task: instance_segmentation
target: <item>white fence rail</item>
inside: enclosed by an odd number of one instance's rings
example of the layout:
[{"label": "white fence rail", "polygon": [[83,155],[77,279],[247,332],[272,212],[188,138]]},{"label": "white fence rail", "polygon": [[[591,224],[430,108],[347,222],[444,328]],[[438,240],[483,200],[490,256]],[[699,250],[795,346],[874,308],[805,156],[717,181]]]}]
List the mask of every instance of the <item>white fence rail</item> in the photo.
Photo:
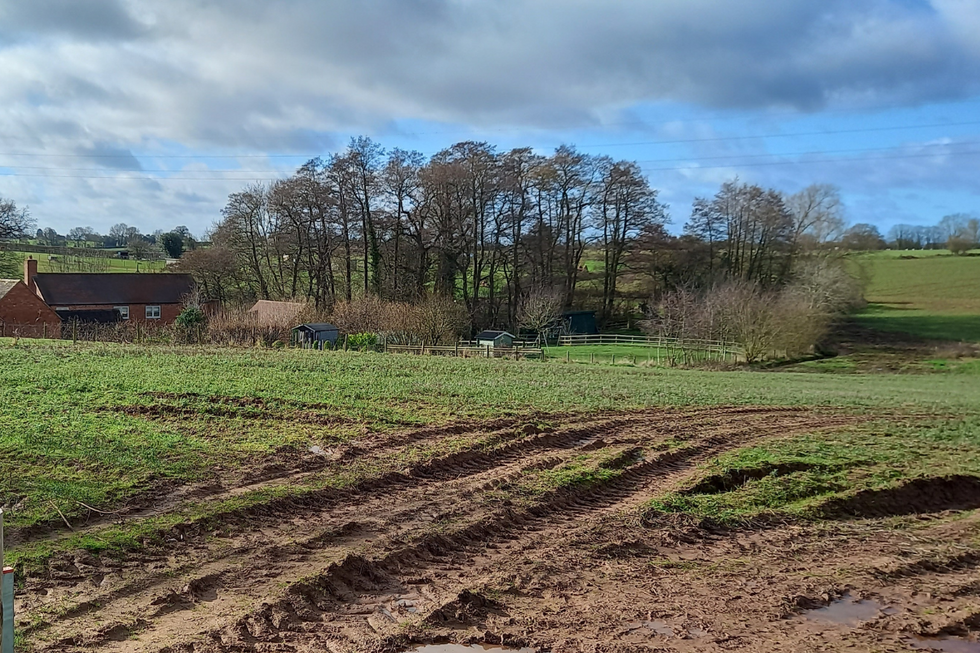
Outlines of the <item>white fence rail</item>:
[{"label": "white fence rail", "polygon": [[664,349],[695,349],[705,351],[711,351],[741,353],[741,348],[735,344],[712,340],[667,338],[658,336],[644,336],[613,334],[584,334],[559,336],[558,346],[593,345],[622,345],[648,347]]}]

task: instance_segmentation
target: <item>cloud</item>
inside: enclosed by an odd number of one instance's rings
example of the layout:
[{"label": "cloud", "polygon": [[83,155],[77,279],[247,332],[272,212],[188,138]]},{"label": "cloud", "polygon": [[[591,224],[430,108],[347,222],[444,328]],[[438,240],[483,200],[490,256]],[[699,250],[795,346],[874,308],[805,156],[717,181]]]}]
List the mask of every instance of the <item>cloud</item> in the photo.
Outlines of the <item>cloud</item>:
[{"label": "cloud", "polygon": [[[397,121],[436,121],[479,129],[551,130],[590,126],[639,104],[678,103],[723,110],[787,108],[810,113],[829,107],[915,106],[970,97],[980,93],[980,8],[974,0],[623,0],[602,3],[591,0],[349,0],[345,2],[241,0],[36,0],[0,3],[0,133],[5,149],[43,154],[102,153],[90,165],[135,169],[132,152],[156,153],[176,144],[181,150],[236,153],[244,151],[315,153],[338,146],[339,134],[382,132]],[[0,159],[0,164],[36,165],[30,158]]]}]

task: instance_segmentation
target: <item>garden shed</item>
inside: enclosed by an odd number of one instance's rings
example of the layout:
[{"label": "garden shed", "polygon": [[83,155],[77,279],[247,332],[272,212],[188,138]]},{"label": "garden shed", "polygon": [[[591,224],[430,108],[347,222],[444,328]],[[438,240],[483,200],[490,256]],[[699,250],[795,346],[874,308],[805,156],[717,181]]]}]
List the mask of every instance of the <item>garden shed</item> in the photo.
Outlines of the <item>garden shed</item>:
[{"label": "garden shed", "polygon": [[308,323],[302,324],[292,329],[292,338],[294,343],[300,345],[313,345],[321,348],[325,342],[329,342],[331,346],[335,345],[339,335],[338,327],[328,323]]},{"label": "garden shed", "polygon": [[514,336],[508,332],[502,331],[497,331],[487,330],[479,333],[476,337],[477,345],[484,347],[503,347],[508,348],[513,346]]}]

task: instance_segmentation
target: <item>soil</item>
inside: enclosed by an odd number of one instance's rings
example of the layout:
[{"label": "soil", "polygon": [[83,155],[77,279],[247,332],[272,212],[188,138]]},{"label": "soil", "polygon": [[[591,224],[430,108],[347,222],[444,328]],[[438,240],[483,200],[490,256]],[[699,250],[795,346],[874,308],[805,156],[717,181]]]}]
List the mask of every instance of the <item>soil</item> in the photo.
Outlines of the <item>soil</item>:
[{"label": "soil", "polygon": [[[325,463],[323,469],[445,438],[473,438],[474,447],[405,468],[344,491],[315,494],[298,501],[273,500],[263,509],[228,515],[210,531],[176,528],[161,546],[149,544],[118,557],[80,552],[54,558],[45,572],[26,578],[18,606],[18,625],[27,651],[293,652],[402,652],[431,644],[460,644],[554,652],[903,650],[934,644],[971,645],[980,621],[980,547],[980,516],[951,512],[975,507],[977,488],[969,478],[916,479],[887,496],[855,495],[848,503],[826,507],[833,519],[819,524],[771,524],[757,529],[728,531],[680,517],[644,518],[643,507],[651,497],[690,484],[700,464],[723,452],[771,438],[846,426],[858,418],[823,411],[771,408],[717,408],[571,416],[541,428],[536,421],[517,418],[371,436]],[[598,448],[610,452],[609,465],[622,472],[593,483],[554,489],[527,501],[501,500],[501,493],[532,471],[554,469]],[[162,497],[142,510],[168,511],[174,500]],[[490,432],[499,436],[495,447],[475,445]],[[250,483],[288,483],[289,473]]]}]

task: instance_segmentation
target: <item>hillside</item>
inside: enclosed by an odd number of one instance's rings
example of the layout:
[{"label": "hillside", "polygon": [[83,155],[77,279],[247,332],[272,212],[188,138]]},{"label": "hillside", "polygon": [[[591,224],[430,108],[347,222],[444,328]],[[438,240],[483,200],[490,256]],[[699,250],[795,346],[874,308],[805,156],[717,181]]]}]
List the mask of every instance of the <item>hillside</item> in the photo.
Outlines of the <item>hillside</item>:
[{"label": "hillside", "polygon": [[848,259],[853,271],[861,276],[867,284],[865,296],[870,305],[858,317],[863,325],[876,330],[908,333],[923,338],[980,342],[980,253],[964,256],[954,256],[944,251],[887,251],[853,255]]}]

